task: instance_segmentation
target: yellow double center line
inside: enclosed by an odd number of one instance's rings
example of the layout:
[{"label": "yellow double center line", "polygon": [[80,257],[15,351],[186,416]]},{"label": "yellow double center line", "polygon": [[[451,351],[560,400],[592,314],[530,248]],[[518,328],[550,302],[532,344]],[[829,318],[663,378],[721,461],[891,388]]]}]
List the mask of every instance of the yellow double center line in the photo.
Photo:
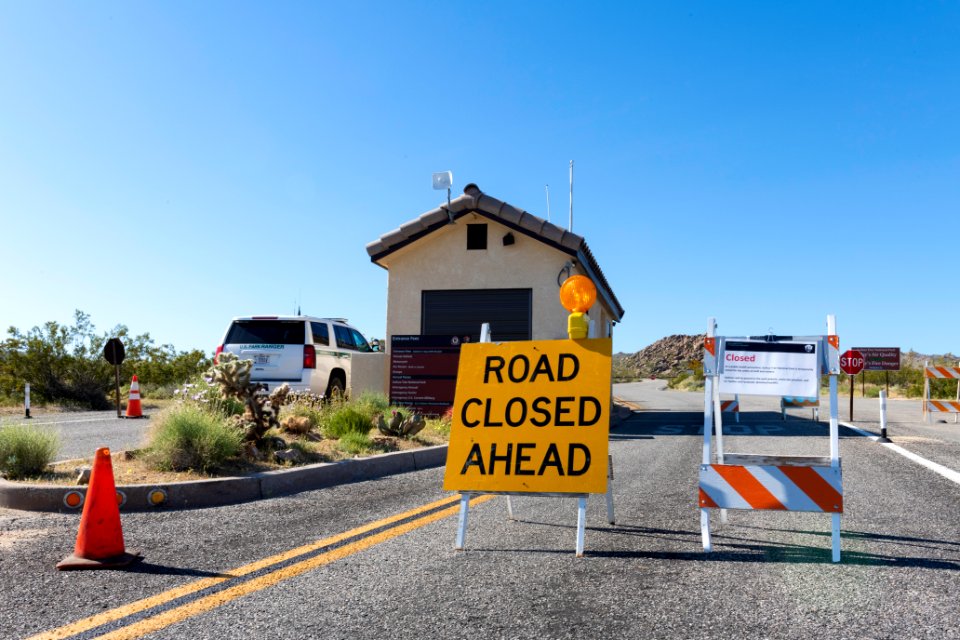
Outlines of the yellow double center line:
[{"label": "yellow double center line", "polygon": [[[452,502],[449,497],[399,514],[239,567],[221,576],[202,579],[120,607],[32,636],[26,640],[47,640],[67,638],[221,584],[285,562],[291,559],[380,529],[384,530],[257,577],[142,619],[95,637],[112,640],[138,638],[220,606],[242,596],[258,591],[354,554],[457,513],[460,500]],[[471,506],[490,500],[493,495],[483,495],[471,500]],[[417,518],[401,524],[391,525],[411,518]],[[415,517],[426,512],[424,517]]]}]

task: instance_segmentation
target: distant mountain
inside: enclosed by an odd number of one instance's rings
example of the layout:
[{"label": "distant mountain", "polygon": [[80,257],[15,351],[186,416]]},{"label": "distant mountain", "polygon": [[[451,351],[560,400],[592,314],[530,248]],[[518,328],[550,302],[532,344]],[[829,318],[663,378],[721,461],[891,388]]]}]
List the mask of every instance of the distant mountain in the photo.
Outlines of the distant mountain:
[{"label": "distant mountain", "polygon": [[701,361],[705,334],[695,335],[686,335],[678,334],[663,338],[634,354],[617,353],[613,357],[613,371],[615,379],[628,379],[654,376],[659,377],[672,377],[690,368],[690,361]]}]

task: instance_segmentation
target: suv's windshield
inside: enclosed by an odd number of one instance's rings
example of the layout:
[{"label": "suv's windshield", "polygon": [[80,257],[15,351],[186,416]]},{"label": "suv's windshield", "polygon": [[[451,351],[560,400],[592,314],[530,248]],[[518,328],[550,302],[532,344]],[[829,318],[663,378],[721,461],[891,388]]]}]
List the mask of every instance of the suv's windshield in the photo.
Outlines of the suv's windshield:
[{"label": "suv's windshield", "polygon": [[372,352],[372,349],[362,335],[357,331],[350,328],[338,325],[334,325],[334,329],[337,345],[343,348],[365,352]]},{"label": "suv's windshield", "polygon": [[304,321],[288,320],[237,320],[232,324],[225,342],[231,344],[303,344],[305,339]]}]

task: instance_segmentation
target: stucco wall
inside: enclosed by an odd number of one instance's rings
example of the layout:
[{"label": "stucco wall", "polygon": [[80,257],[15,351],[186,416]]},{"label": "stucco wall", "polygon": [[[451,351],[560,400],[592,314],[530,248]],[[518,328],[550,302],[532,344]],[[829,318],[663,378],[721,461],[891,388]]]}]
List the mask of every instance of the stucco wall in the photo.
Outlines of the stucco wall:
[{"label": "stucco wall", "polygon": [[[532,288],[532,339],[562,339],[567,337],[566,326],[568,313],[559,302],[557,278],[565,262],[572,259],[569,255],[516,231],[512,232],[515,239],[514,245],[504,246],[501,238],[512,230],[477,214],[470,214],[385,257],[381,262],[389,269],[387,312],[386,345],[392,335],[419,334],[421,325],[421,292],[425,290],[460,289]],[[488,224],[487,250],[467,250],[467,224]],[[606,324],[611,314],[602,312],[599,301],[590,314],[598,326],[598,337],[606,337]],[[496,340],[496,327],[491,328]]]},{"label": "stucco wall", "polygon": [[388,361],[386,353],[380,352],[376,353],[351,353],[351,368],[349,386],[353,398],[365,391],[377,392],[386,394],[388,390]]}]

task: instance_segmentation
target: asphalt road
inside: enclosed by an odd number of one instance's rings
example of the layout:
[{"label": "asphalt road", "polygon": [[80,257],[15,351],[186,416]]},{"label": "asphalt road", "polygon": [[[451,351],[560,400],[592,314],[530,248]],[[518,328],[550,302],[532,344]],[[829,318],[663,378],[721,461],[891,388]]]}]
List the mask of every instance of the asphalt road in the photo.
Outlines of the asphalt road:
[{"label": "asphalt road", "polygon": [[52,430],[60,436],[61,447],[56,461],[92,457],[97,448],[108,447],[113,451],[119,451],[137,448],[144,445],[149,428],[151,410],[144,411],[144,417],[136,419],[117,418],[116,410],[104,411],[71,412],[61,413],[35,413],[29,420],[21,416],[0,416],[0,426],[8,424],[22,424]]},{"label": "asphalt road", "polygon": [[[851,429],[841,430],[845,496],[842,563],[830,563],[830,517],[823,514],[734,511],[725,525],[714,520],[714,554],[702,553],[695,489],[701,453],[702,395],[659,391],[655,382],[615,386],[614,393],[643,407],[611,434],[617,525],[607,525],[603,497],[589,499],[585,558],[574,557],[576,501],[568,498],[514,498],[515,522],[507,519],[505,497],[496,497],[471,508],[465,551],[453,550],[456,527],[455,497],[441,490],[441,468],[248,504],[192,511],[124,514],[123,526],[127,548],[143,550],[145,561],[130,571],[59,573],[53,565],[72,550],[78,522],[77,515],[0,512],[0,638],[22,638],[101,614],[97,620],[63,631],[62,637],[238,638],[811,638],[960,638],[957,598],[960,574],[960,486]],[[811,423],[799,409],[784,423],[777,412],[750,401],[739,425],[728,430],[727,451],[826,455],[827,425]],[[890,429],[895,441],[923,456],[920,445],[937,454],[941,464],[960,471],[960,457],[952,424],[917,425],[918,419]],[[352,530],[445,498],[441,506],[363,531]],[[315,546],[252,568],[244,565],[320,540]],[[324,540],[348,531],[346,540]]]}]

